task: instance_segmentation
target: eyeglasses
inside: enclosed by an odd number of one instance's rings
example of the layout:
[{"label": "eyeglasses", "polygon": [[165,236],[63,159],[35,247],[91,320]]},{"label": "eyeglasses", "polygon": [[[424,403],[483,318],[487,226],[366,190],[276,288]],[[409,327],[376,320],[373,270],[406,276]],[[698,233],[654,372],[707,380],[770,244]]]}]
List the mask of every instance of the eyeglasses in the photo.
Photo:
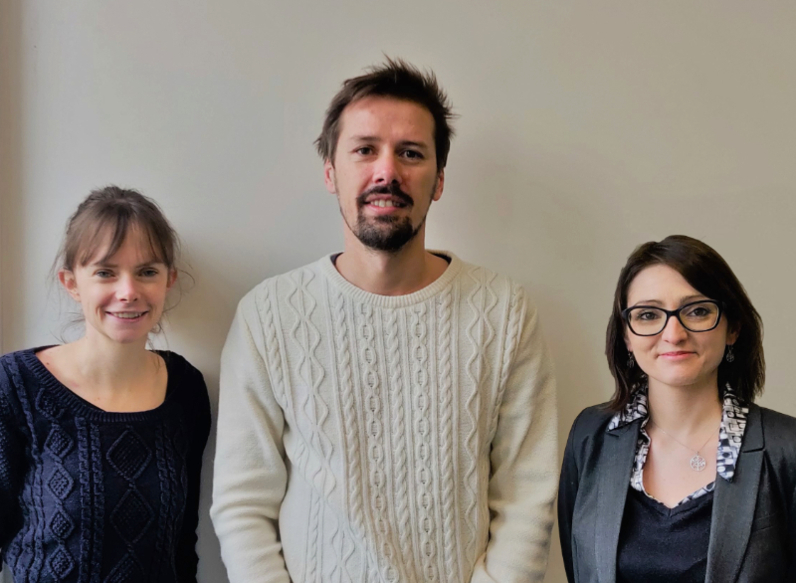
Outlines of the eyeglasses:
[{"label": "eyeglasses", "polygon": [[675,316],[685,329],[692,332],[705,332],[716,328],[720,322],[722,310],[719,302],[712,300],[701,300],[686,304],[675,310],[670,311],[659,307],[649,306],[635,306],[625,309],[621,313],[631,332],[638,336],[653,336],[662,332],[668,323],[670,317]]}]

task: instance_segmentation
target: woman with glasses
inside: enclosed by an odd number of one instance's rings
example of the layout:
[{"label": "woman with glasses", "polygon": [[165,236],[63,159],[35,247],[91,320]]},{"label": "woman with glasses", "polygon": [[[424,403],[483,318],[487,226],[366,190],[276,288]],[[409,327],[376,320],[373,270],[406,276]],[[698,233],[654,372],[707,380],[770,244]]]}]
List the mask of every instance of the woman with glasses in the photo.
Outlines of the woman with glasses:
[{"label": "woman with glasses", "polygon": [[796,419],[752,404],[762,391],[765,377],[761,320],[744,289],[724,260],[710,246],[687,236],[669,236],[661,242],[648,242],[635,250],[620,273],[607,332],[606,355],[617,386],[611,402],[584,410],[573,423],[564,455],[559,494],[560,538],[569,582],[709,582],[796,582]]}]

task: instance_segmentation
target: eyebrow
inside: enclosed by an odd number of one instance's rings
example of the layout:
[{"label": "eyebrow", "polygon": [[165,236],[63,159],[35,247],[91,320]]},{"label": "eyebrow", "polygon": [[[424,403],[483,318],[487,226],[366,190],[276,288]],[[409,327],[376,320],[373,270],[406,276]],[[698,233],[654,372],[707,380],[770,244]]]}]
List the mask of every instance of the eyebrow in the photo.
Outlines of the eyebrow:
[{"label": "eyebrow", "polygon": [[[681,297],[678,304],[681,306],[692,301],[705,300],[710,299],[705,296],[701,294],[695,294]],[[660,300],[654,299],[645,299],[635,303],[632,307],[642,306],[645,305],[661,306],[664,304]]]},{"label": "eyebrow", "polygon": [[[151,259],[153,260],[136,265],[134,269],[139,269],[145,267],[149,267],[158,264],[163,264],[163,261],[156,259]],[[91,266],[98,267],[103,267],[114,268],[118,267],[119,264],[107,262],[99,261],[91,264]]]},{"label": "eyebrow", "polygon": [[[378,143],[383,141],[382,139],[376,136],[362,135],[356,135],[349,138],[352,142],[373,142]],[[399,142],[398,141],[398,146],[407,147],[416,147],[422,149],[429,149],[429,145],[421,141],[404,140]]]}]

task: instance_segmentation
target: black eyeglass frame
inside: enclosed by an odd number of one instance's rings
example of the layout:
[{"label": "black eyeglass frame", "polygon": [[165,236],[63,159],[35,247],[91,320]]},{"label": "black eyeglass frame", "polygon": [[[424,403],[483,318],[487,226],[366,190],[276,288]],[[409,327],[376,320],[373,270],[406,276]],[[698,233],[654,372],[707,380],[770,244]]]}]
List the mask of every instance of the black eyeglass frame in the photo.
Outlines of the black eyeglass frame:
[{"label": "black eyeglass frame", "polygon": [[[723,311],[723,303],[712,299],[706,299],[687,303],[675,310],[667,310],[658,306],[640,305],[625,308],[621,313],[622,318],[627,325],[629,330],[636,336],[645,337],[655,336],[662,333],[668,324],[669,319],[674,315],[685,330],[696,333],[705,332],[715,329],[720,324]],[[710,303],[715,305],[718,310],[718,315],[715,323],[712,327],[702,330],[694,330],[690,328],[685,324],[680,316],[681,311],[696,304],[702,304],[705,303]],[[653,334],[640,334],[635,331],[630,323],[630,311],[640,308],[653,309],[666,313],[666,320],[660,330]]]}]

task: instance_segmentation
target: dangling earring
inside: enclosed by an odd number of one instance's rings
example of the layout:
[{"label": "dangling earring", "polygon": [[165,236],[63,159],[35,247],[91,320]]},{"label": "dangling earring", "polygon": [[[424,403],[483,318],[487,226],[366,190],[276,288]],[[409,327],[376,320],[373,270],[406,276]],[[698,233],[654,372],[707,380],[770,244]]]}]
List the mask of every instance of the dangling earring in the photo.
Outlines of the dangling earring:
[{"label": "dangling earring", "polygon": [[635,362],[634,355],[632,352],[628,352],[627,368],[630,369],[634,368]]},{"label": "dangling earring", "polygon": [[727,345],[727,351],[725,357],[727,363],[731,363],[734,362],[735,358],[733,351],[733,345]]}]

